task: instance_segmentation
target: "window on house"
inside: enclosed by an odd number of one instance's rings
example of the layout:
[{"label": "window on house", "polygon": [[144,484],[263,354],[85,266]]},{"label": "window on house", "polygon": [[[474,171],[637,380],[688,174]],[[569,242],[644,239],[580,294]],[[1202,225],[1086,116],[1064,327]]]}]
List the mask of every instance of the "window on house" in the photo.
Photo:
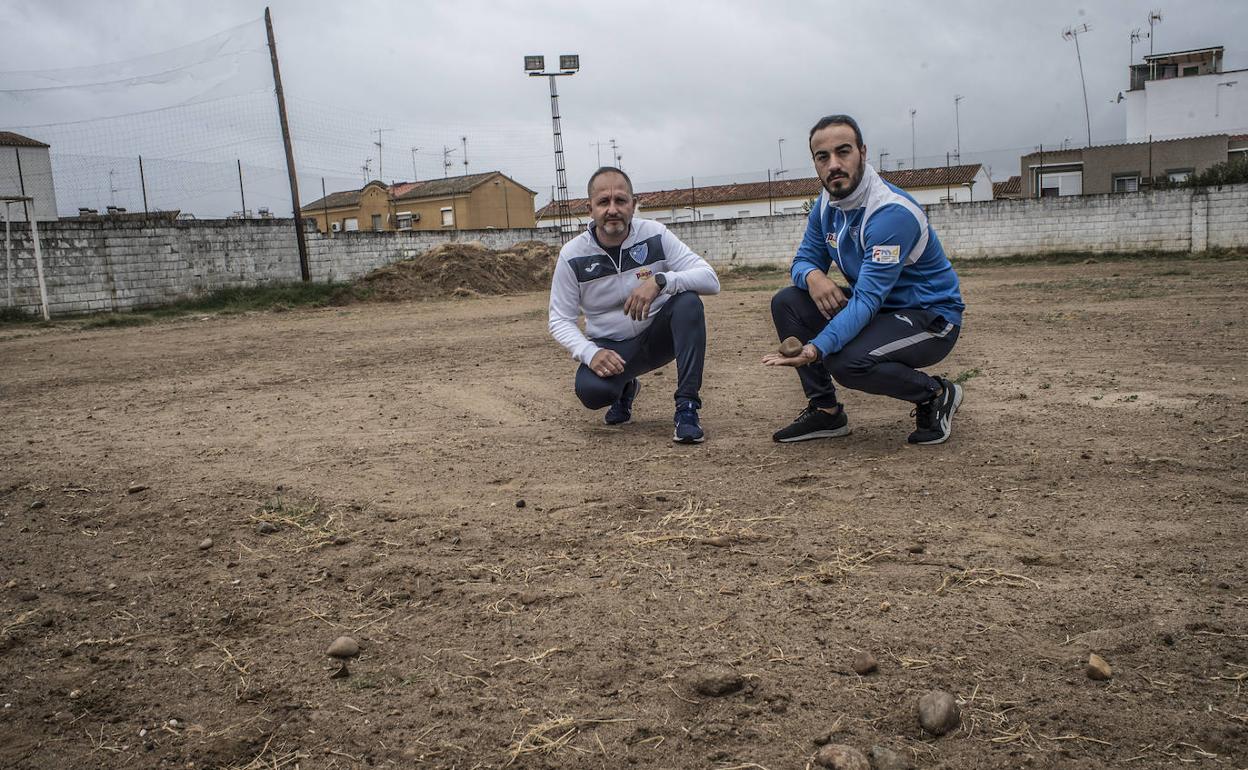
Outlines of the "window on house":
[{"label": "window on house", "polygon": [[803,206],[789,206],[782,209],[782,213],[786,214],[803,213]]},{"label": "window on house", "polygon": [[353,232],[359,230],[358,218],[344,218],[343,229],[348,232]]},{"label": "window on house", "polygon": [[372,231],[378,231],[382,230],[382,215],[378,214],[372,214],[371,219]]},{"label": "window on house", "polygon": [[701,215],[701,219],[704,220],[714,219],[715,215],[712,213],[705,213]]},{"label": "window on house", "polygon": [[1114,176],[1112,191],[1116,193],[1129,193],[1138,192],[1140,177],[1137,172],[1136,174],[1120,174]]},{"label": "window on house", "polygon": [[454,214],[452,208],[441,208],[441,222],[442,226],[447,227],[454,226]]},{"label": "window on house", "polygon": [[1194,169],[1189,168],[1185,169],[1181,169],[1167,170],[1166,175],[1168,180],[1173,183],[1181,183],[1186,181],[1194,171]]},{"label": "window on house", "polygon": [[1071,170],[1069,171],[1047,172],[1040,174],[1039,188],[1041,197],[1065,196],[1082,194],[1082,170]]},{"label": "window on house", "polygon": [[740,210],[736,213],[738,217],[747,217],[751,215],[750,210]]},{"label": "window on house", "polygon": [[1182,72],[1184,76],[1193,76],[1199,74],[1199,65],[1193,65],[1184,67]]},{"label": "window on house", "polygon": [[405,212],[398,212],[396,216],[397,218],[397,228],[400,230],[410,230],[413,226],[413,212],[407,211]]}]

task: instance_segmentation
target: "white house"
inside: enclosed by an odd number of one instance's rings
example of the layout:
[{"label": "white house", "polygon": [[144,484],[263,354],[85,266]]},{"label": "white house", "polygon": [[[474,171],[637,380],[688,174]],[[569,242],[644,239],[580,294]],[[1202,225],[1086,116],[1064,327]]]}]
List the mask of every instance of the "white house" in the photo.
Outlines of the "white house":
[{"label": "white house", "polygon": [[[638,193],[637,215],[667,223],[804,213],[807,203],[818,196],[823,187],[817,177],[686,188]],[[963,165],[879,172],[884,179],[911,194],[920,205],[992,200],[994,196],[992,181],[980,163]],[[588,199],[579,197],[568,202],[578,228],[589,224]],[[557,227],[558,209],[552,201],[537,212],[537,227]]]},{"label": "white house", "polygon": [[1222,71],[1223,46],[1146,56],[1143,63],[1131,66],[1130,89],[1118,97],[1126,106],[1126,137],[1128,141],[1156,140],[1186,136],[1241,133],[1248,124],[1248,69]]},{"label": "white house", "polygon": [[[26,196],[33,198],[33,210],[36,221],[56,221],[57,209],[49,151],[49,145],[12,132],[0,131],[0,197]],[[25,207],[19,204],[12,204],[8,207],[12,221],[26,221]]]}]

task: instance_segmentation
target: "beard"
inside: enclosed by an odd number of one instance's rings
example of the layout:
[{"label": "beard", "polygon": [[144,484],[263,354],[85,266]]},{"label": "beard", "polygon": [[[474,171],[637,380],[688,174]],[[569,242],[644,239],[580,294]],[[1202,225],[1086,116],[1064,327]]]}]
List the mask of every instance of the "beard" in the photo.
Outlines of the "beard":
[{"label": "beard", "polygon": [[[850,174],[827,178],[823,179],[823,185],[833,199],[841,200],[849,196],[857,189],[863,178],[865,163],[860,163],[857,169]],[[840,185],[835,187],[832,185]]]},{"label": "beard", "polygon": [[618,219],[610,219],[604,220],[601,227],[603,232],[608,235],[617,236],[627,232],[629,227],[629,220],[622,218]]}]

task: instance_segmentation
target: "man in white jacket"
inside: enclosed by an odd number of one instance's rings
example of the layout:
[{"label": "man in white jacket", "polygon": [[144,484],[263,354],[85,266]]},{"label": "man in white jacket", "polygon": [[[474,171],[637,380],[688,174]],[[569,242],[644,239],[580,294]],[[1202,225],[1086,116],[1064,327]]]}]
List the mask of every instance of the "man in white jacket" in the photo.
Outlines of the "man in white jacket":
[{"label": "man in white jacket", "polygon": [[[587,186],[591,221],[589,228],[562,248],[553,274],[549,311],[549,330],[580,364],[575,381],[576,395],[588,409],[609,408],[604,419],[609,426],[629,422],[639,387],[638,376],[676,360],[677,378],[674,442],[699,443],[705,439],[698,417],[706,338],[703,306],[699,295],[717,294],[721,285],[713,268],[660,223],[634,217],[635,200],[630,179],[620,168],[602,167],[592,175]],[[586,317],[584,333],[576,323],[581,312]]]}]

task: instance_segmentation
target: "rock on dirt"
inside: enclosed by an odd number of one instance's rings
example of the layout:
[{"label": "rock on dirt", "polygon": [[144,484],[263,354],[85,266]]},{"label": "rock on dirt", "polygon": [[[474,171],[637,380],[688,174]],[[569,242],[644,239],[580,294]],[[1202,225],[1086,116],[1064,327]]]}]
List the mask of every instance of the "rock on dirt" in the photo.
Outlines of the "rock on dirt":
[{"label": "rock on dirt", "polygon": [[946,734],[960,725],[960,710],[952,694],[938,690],[929,692],[921,697],[918,701],[917,708],[920,725],[925,731],[938,736]]},{"label": "rock on dirt", "polygon": [[1095,653],[1090,653],[1085,668],[1085,672],[1088,678],[1098,681],[1104,681],[1112,678],[1112,667],[1101,656]]},{"label": "rock on dirt", "polygon": [[256,529],[257,532],[262,535],[273,534],[279,531],[279,526],[273,522],[267,521],[262,521],[257,524]]},{"label": "rock on dirt", "polygon": [[861,651],[856,654],[853,660],[852,665],[853,669],[857,674],[865,676],[878,670],[878,662],[875,656],[869,651]]},{"label": "rock on dirt", "polygon": [[828,768],[832,770],[872,770],[867,758],[860,750],[851,746],[840,744],[827,744],[820,748],[815,756],[815,763],[821,767]]},{"label": "rock on dirt", "polygon": [[198,545],[198,550],[208,550],[212,548],[214,544],[212,537],[207,537],[200,541]]},{"label": "rock on dirt", "polygon": [[744,686],[745,682],[743,677],[730,667],[721,665],[704,665],[693,670],[690,680],[690,685],[694,691],[704,696],[717,697],[728,695],[740,691]]},{"label": "rock on dirt", "polygon": [[135,483],[128,486],[127,491],[128,494],[136,494],[144,491],[150,488],[148,485]]},{"label": "rock on dirt", "polygon": [[340,636],[332,642],[326,652],[328,656],[341,659],[350,659],[360,654],[360,647],[358,643],[354,638],[346,636]]},{"label": "rock on dirt", "polygon": [[906,756],[883,746],[876,745],[871,748],[869,755],[873,770],[913,770],[913,762]]}]

